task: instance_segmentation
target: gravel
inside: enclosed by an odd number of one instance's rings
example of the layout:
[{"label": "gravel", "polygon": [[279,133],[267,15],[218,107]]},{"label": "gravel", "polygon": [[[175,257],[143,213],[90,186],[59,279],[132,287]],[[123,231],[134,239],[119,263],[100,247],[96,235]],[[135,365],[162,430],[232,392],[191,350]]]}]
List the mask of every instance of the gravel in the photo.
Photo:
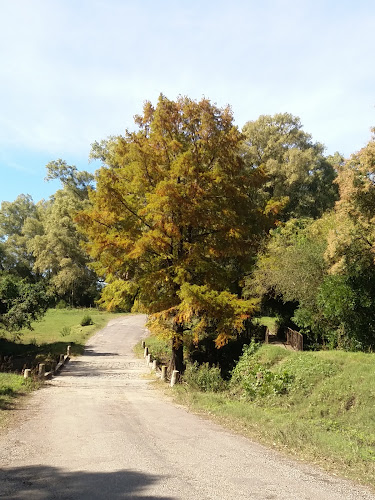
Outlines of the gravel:
[{"label": "gravel", "polygon": [[296,462],[246,438],[234,434],[170,402],[151,387],[145,362],[134,358],[132,346],[147,334],[144,315],[130,315],[115,319],[92,338],[83,356],[72,359],[59,376],[46,383],[43,388],[20,402],[14,412],[11,426],[0,434],[0,498],[33,500],[52,499],[217,499],[269,499],[315,499],[334,500],[375,499],[370,491],[345,480],[330,476],[310,466]]}]

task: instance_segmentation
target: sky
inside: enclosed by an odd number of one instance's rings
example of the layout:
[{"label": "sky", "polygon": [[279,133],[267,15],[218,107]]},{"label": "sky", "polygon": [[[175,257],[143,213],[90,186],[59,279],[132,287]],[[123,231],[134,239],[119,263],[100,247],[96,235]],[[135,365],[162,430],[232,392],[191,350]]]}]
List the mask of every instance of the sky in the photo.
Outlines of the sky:
[{"label": "sky", "polygon": [[156,102],[160,92],[172,100],[181,95],[198,100],[205,96],[220,107],[231,105],[236,125],[240,128],[248,121],[257,119],[261,115],[288,112],[301,118],[303,130],[311,134],[314,140],[325,145],[327,155],[338,151],[346,157],[362,148],[371,138],[371,127],[375,126],[375,68],[373,52],[375,25],[375,1],[366,0],[167,0],[0,0],[0,201],[12,201],[21,193],[31,195],[36,202],[53,194],[59,186],[57,181],[45,183],[46,163],[60,158],[82,170],[95,171],[99,166],[88,161],[92,142],[135,129],[133,116],[142,112],[144,101]]}]

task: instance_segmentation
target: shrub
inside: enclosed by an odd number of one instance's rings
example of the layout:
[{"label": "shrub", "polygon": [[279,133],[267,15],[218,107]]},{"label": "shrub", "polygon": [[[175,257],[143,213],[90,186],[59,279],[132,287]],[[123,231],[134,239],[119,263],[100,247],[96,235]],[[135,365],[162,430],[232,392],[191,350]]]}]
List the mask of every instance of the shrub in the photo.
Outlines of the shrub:
[{"label": "shrub", "polygon": [[184,374],[183,379],[189,386],[203,392],[219,392],[226,389],[227,385],[221,376],[220,368],[217,366],[211,366],[207,363],[200,365],[196,362],[192,364],[188,364]]},{"label": "shrub", "polygon": [[70,335],[71,331],[71,328],[67,326],[65,326],[61,329],[60,333],[62,337],[64,337]]},{"label": "shrub", "polygon": [[232,372],[232,383],[238,382],[251,371],[253,371],[254,361],[254,355],[259,348],[261,344],[256,342],[252,339],[250,344],[244,345],[242,354],[237,364]]},{"label": "shrub", "polygon": [[80,323],[81,326],[88,326],[94,324],[92,319],[90,315],[85,315],[82,319]]},{"label": "shrub", "polygon": [[279,373],[275,373],[267,369],[260,365],[255,365],[253,371],[249,372],[247,376],[243,378],[240,384],[246,396],[252,399],[267,397],[268,396],[287,394],[294,379],[294,376],[286,371]]},{"label": "shrub", "polygon": [[55,308],[61,310],[59,309],[64,309],[68,307],[68,305],[65,300],[61,299],[57,302],[57,303],[55,307]]},{"label": "shrub", "polygon": [[276,372],[269,369],[257,359],[256,353],[260,345],[252,341],[249,345],[244,346],[243,353],[238,363],[232,372],[232,377],[230,383],[231,389],[235,392],[240,392],[246,397],[253,399],[269,396],[279,395],[288,393],[295,376],[288,371]]}]

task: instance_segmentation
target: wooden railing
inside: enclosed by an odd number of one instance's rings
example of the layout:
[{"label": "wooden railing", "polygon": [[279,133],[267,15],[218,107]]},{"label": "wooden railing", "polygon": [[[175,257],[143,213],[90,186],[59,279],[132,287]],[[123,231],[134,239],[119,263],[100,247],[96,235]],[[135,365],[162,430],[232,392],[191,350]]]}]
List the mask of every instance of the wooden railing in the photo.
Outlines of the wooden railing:
[{"label": "wooden railing", "polygon": [[289,344],[293,349],[301,351],[303,350],[303,338],[302,334],[290,328],[287,328],[287,344]]}]

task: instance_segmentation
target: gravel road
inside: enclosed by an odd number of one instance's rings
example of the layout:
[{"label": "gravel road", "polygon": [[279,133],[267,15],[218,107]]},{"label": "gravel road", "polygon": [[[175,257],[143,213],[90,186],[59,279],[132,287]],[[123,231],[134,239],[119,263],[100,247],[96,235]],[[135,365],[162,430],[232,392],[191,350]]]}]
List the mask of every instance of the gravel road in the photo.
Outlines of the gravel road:
[{"label": "gravel road", "polygon": [[375,499],[374,495],[365,489],[323,473],[311,467],[294,462],[258,444],[230,432],[171,403],[152,388],[143,374],[148,373],[144,361],[135,359],[131,347],[146,334],[144,327],[145,316],[133,315],[115,319],[91,339],[84,356],[71,360],[62,373],[20,404],[11,427],[0,436],[0,498],[30,500],[75,499],[106,499],[110,500],[129,499],[217,499],[221,500],[259,499],[320,499],[328,500]]}]

